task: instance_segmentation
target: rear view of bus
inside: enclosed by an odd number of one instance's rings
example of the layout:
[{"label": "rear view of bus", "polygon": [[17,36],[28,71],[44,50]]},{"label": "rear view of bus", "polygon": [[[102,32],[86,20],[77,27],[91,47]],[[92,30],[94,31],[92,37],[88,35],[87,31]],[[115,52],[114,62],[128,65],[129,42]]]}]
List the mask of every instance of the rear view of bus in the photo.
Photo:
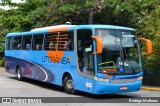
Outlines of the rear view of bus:
[{"label": "rear view of bus", "polygon": [[139,90],[142,84],[143,73],[142,66],[142,61],[141,52],[139,44],[139,41],[145,41],[148,49],[145,54],[152,54],[152,44],[150,40],[143,38],[138,38],[136,34],[134,29],[130,28],[116,26],[106,25],[58,25],[60,26],[55,26],[36,29],[28,32],[12,33],[8,34],[6,40],[5,59],[6,57],[5,66],[7,72],[17,75],[18,80],[22,80],[23,77],[25,77],[57,85],[63,87],[66,93],[74,94],[77,90],[94,94],[109,94],[126,92],[137,91]]}]

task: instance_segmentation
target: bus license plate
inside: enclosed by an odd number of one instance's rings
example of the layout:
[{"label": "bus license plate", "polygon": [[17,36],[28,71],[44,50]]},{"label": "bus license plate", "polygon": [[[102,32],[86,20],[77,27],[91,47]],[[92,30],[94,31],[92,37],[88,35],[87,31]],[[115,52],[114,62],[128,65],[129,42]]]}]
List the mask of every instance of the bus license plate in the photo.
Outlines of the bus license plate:
[{"label": "bus license plate", "polygon": [[121,85],[120,90],[127,90],[128,88],[128,86],[122,86]]}]

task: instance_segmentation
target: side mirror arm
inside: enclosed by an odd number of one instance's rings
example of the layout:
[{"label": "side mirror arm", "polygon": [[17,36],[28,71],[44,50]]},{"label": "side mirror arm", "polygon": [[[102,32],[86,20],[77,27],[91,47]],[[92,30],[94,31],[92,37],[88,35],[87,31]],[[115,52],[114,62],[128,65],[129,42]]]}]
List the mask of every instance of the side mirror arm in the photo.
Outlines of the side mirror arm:
[{"label": "side mirror arm", "polygon": [[91,36],[93,37],[91,38],[96,40],[96,52],[93,52],[93,54],[101,54],[102,52],[102,37],[98,36]]},{"label": "side mirror arm", "polygon": [[144,38],[138,38],[139,41],[145,41],[147,44],[147,50],[148,48],[147,54],[150,54],[148,55],[152,54],[152,44],[151,40]]}]

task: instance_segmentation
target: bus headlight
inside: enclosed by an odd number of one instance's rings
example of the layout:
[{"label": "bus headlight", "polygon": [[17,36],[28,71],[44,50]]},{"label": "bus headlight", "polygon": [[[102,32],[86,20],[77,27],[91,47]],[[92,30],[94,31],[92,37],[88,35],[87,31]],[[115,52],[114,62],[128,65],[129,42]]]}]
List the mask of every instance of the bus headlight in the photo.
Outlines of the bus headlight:
[{"label": "bus headlight", "polygon": [[139,76],[137,80],[142,80],[143,78],[143,76],[140,76],[140,78]]},{"label": "bus headlight", "polygon": [[109,79],[100,78],[96,77],[94,77],[94,80],[104,82],[109,82]]}]

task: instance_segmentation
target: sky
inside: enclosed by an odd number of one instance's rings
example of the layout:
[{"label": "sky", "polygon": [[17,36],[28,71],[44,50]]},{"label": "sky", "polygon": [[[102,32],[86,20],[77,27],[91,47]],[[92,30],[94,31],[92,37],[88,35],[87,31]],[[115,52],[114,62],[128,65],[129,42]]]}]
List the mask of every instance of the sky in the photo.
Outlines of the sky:
[{"label": "sky", "polygon": [[13,2],[20,3],[26,1],[24,0],[10,0]]},{"label": "sky", "polygon": [[[25,2],[25,0],[10,0],[14,3],[21,3]],[[7,6],[0,6],[0,8],[7,10],[11,9],[11,7]],[[0,1],[1,3],[1,0]]]}]

